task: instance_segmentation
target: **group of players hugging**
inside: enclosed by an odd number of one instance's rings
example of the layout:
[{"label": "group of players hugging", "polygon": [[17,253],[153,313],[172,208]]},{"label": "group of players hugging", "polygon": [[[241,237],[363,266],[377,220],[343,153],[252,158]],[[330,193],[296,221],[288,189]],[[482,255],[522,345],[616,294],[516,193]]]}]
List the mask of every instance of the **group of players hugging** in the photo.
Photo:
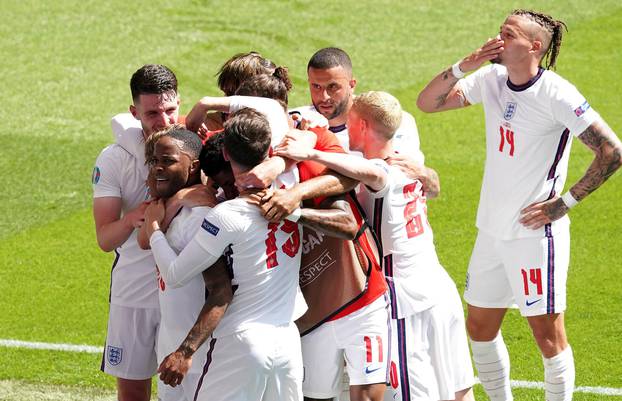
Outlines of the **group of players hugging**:
[{"label": "group of players hugging", "polygon": [[[439,176],[425,164],[415,120],[392,94],[377,90],[354,95],[356,84],[349,55],[337,47],[319,49],[309,60],[307,70],[312,106],[288,107],[289,78],[287,69],[254,52],[235,55],[222,65],[217,78],[223,97],[202,97],[186,116],[180,116],[176,75],[164,65],[148,64],[137,70],[129,80],[133,102],[129,111],[111,119],[115,142],[100,153],[93,172],[93,210],[99,247],[116,253],[112,271],[108,329],[101,370],[116,377],[119,401],[149,401],[152,377],[157,371],[159,400],[251,401],[258,400],[473,400],[474,378],[469,343],[481,383],[491,400],[510,400],[509,357],[499,328],[508,307],[517,306],[530,325],[544,360],[546,400],[571,400],[574,383],[574,361],[564,330],[565,288],[569,258],[568,210],[604,182],[620,165],[620,141],[574,86],[549,69],[555,65],[565,24],[535,11],[515,10],[503,23],[499,35],[434,78],[419,94],[418,107],[428,113],[482,103],[486,114],[486,164],[477,219],[478,234],[468,271],[464,296],[469,311],[466,321],[457,287],[437,258],[426,202],[440,193]],[[584,176],[563,196],[572,133],[595,152],[594,161]]]}]

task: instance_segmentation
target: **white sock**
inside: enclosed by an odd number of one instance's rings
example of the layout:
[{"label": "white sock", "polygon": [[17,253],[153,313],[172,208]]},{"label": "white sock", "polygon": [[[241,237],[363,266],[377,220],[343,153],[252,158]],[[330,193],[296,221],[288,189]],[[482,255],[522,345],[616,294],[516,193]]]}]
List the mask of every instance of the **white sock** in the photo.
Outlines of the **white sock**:
[{"label": "white sock", "polygon": [[573,395],[575,376],[575,370],[573,354],[569,344],[562,352],[551,358],[543,358],[545,377],[545,399],[548,401],[571,401]]},{"label": "white sock", "polygon": [[478,372],[479,379],[486,393],[491,401],[513,401],[510,385],[510,364],[509,355],[500,330],[497,337],[491,341],[470,341],[475,365]]}]

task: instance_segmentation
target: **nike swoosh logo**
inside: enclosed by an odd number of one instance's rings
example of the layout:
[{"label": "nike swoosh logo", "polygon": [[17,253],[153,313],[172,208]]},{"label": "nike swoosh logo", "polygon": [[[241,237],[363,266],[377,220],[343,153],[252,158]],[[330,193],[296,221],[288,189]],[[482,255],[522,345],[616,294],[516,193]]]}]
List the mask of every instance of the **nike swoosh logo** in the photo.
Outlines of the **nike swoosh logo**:
[{"label": "nike swoosh logo", "polygon": [[368,367],[366,367],[365,373],[368,374],[372,373],[380,369],[382,368],[380,367],[373,369],[369,370],[371,369]]},{"label": "nike swoosh logo", "polygon": [[527,307],[531,306],[536,303],[540,301],[542,299],[538,299],[536,300],[531,302],[528,300],[526,300],[526,305]]}]

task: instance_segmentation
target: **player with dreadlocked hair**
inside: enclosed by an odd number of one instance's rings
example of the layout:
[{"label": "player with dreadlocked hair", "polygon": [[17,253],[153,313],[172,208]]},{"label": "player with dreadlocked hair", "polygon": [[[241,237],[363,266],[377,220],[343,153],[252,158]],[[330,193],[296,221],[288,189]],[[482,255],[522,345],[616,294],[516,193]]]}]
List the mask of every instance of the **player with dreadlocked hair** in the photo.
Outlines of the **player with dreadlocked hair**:
[{"label": "player with dreadlocked hair", "polygon": [[[569,263],[569,210],[606,181],[622,164],[622,145],[616,135],[573,85],[552,71],[558,56],[565,24],[547,15],[529,10],[515,10],[504,21],[497,36],[435,77],[420,94],[417,103],[424,112],[436,112],[464,107],[481,102],[485,111],[487,155],[477,219],[478,235],[468,268],[464,298],[468,305],[467,330],[471,339],[473,357],[482,385],[492,401],[512,400],[509,372],[509,355],[500,330],[507,308],[517,306],[528,322],[543,357],[546,401],[572,400],[575,375],[573,354],[566,336],[563,313],[566,307],[566,282]],[[560,197],[566,180],[571,141],[575,136],[594,153],[593,162],[583,176]],[[480,68],[488,60],[494,64]],[[465,78],[466,72],[476,71]]]},{"label": "player with dreadlocked hair", "polygon": [[520,9],[515,9],[511,15],[523,16],[539,25],[544,30],[546,46],[542,46],[546,49],[543,59],[546,69],[555,69],[556,62],[560,49],[563,37],[563,30],[567,30],[566,24],[562,21],[553,19],[551,16],[536,11]]}]

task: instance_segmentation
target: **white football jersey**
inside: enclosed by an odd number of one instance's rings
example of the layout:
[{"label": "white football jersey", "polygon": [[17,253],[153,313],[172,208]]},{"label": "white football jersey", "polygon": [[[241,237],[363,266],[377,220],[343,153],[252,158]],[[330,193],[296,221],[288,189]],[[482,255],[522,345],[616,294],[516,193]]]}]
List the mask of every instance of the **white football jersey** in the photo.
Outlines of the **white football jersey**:
[{"label": "white football jersey", "polygon": [[144,146],[145,142],[141,122],[134,117],[131,113],[120,113],[111,118],[111,123],[113,138],[117,144],[124,148],[128,152],[137,158],[139,164],[145,164],[145,151]]},{"label": "white football jersey", "polygon": [[[159,297],[161,316],[157,347],[158,364],[169,354],[175,351],[182,342],[194,324],[205,302],[206,291],[202,274],[198,274],[182,287],[176,288],[168,287],[158,273]],[[166,233],[167,242],[177,254],[189,243],[201,226],[204,216],[212,208],[206,207],[185,208],[184,206],[171,222]],[[200,360],[194,360],[190,372],[199,373],[203,370],[203,362],[199,359],[204,358],[207,352],[207,343],[204,343],[194,356]]]},{"label": "white football jersey", "polygon": [[[157,282],[156,278],[155,263],[150,251],[140,249],[136,240],[137,230],[134,230],[128,239],[115,251],[117,256],[113,265],[111,276],[110,302],[117,305],[142,308],[158,308]],[[94,198],[109,197],[122,198],[122,213],[134,209],[150,197],[146,183],[148,168],[116,143],[107,147],[101,152],[96,161],[92,177]]]},{"label": "white football jersey", "polygon": [[427,309],[438,303],[440,297],[445,296],[450,279],[438,260],[433,241],[433,233],[427,218],[426,198],[422,190],[421,182],[408,178],[400,169],[388,165],[383,160],[376,159],[371,160],[387,172],[387,182],[384,188],[374,193],[364,186],[358,195],[360,201],[375,231],[379,237],[382,247],[385,274],[389,286],[392,306],[393,318],[403,318]]},{"label": "white football jersey", "polygon": [[542,229],[534,230],[526,228],[519,223],[520,211],[531,204],[549,199],[563,190],[566,178],[572,135],[577,136],[599,117],[574,86],[552,71],[540,69],[538,75],[524,85],[516,86],[509,81],[506,67],[496,64],[485,67],[458,82],[470,104],[483,103],[486,122],[486,144],[487,154],[477,219],[478,228],[497,238],[508,239],[542,236],[568,227],[569,219],[565,216]]},{"label": "white football jersey", "polygon": [[150,240],[153,251],[161,273],[167,285],[176,286],[183,285],[213,263],[224,253],[228,261],[231,271],[234,294],[232,301],[213,335],[217,338],[254,327],[258,325],[280,325],[292,322],[299,317],[296,306],[299,295],[298,278],[300,265],[301,231],[299,225],[288,220],[278,223],[269,223],[263,217],[258,207],[250,204],[244,199],[238,198],[219,204],[207,213],[196,235],[178,256],[171,249],[161,232],[155,232]]},{"label": "white football jersey", "polygon": [[280,103],[273,99],[261,97],[237,96],[231,96],[229,109],[230,114],[243,108],[251,108],[265,115],[269,123],[272,133],[271,143],[274,147],[281,142],[289,130],[288,116]]},{"label": "white football jersey", "polygon": [[[412,158],[418,163],[423,164],[425,159],[420,147],[420,143],[417,125],[415,119],[410,113],[403,111],[401,125],[395,133],[393,137],[392,143],[395,150]],[[349,150],[349,136],[346,124],[336,127],[329,127],[329,130],[335,134],[339,141],[343,149],[351,154],[362,156],[360,152]],[[303,106],[290,110],[290,114],[295,113],[299,113],[302,117],[311,121],[322,121],[319,117],[323,117],[315,108],[312,104],[308,106]]]}]

